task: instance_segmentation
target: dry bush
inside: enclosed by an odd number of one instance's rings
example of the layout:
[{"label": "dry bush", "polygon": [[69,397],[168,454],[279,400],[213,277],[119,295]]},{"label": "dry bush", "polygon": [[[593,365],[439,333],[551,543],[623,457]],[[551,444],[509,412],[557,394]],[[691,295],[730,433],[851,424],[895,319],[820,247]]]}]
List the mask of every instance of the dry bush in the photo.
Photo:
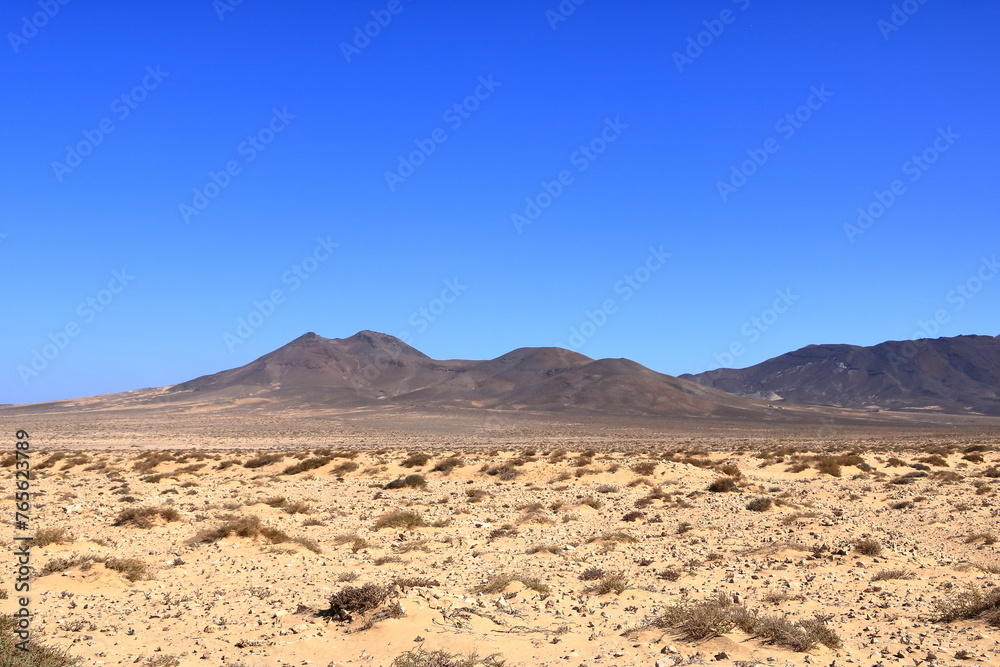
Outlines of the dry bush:
[{"label": "dry bush", "polygon": [[581,573],[579,577],[580,581],[592,581],[600,579],[608,573],[605,570],[599,567],[594,566],[588,568]]},{"label": "dry bush", "polygon": [[404,477],[392,481],[385,485],[384,489],[417,488],[425,488],[427,483],[423,476],[418,474],[411,474]]},{"label": "dry bush", "polygon": [[884,546],[877,540],[872,538],[864,538],[856,541],[854,545],[854,550],[863,555],[875,557],[881,555]]},{"label": "dry bush", "polygon": [[531,555],[541,553],[549,553],[555,555],[560,555],[565,551],[564,547],[554,544],[548,543],[546,544],[542,544],[534,545],[528,548],[525,553]]},{"label": "dry bush", "polygon": [[622,521],[627,522],[632,522],[636,521],[645,517],[645,513],[638,511],[631,511],[622,516]]},{"label": "dry bush", "polygon": [[248,460],[243,465],[244,467],[250,469],[257,469],[280,461],[284,459],[284,454],[275,453],[273,454],[262,454]]},{"label": "dry bush", "polygon": [[969,584],[963,589],[956,591],[948,598],[934,604],[936,613],[935,622],[952,622],[958,620],[974,619],[983,616],[987,623],[995,627],[1000,627],[1000,586],[984,592],[977,588],[973,584]]},{"label": "dry bush", "polygon": [[310,505],[302,501],[297,501],[286,504],[282,510],[291,515],[300,514],[308,514],[313,511]]},{"label": "dry bush", "polygon": [[40,641],[37,630],[32,630],[31,641],[27,642],[28,651],[22,651],[16,647],[22,641],[14,632],[18,627],[18,621],[12,615],[0,614],[0,663],[5,667],[71,667],[82,664],[80,659],[71,657],[66,651],[50,647]]},{"label": "dry bush", "polygon": [[308,471],[317,469],[327,464],[332,460],[331,457],[314,457],[312,458],[307,458],[285,469],[282,474],[287,475],[292,475]]},{"label": "dry bush", "polygon": [[635,543],[639,542],[636,538],[627,533],[622,531],[610,532],[593,537],[588,540],[588,543],[601,542],[624,543]]},{"label": "dry bush", "polygon": [[659,463],[655,461],[644,461],[635,464],[630,468],[633,472],[639,475],[646,476],[653,475]]},{"label": "dry bush", "polygon": [[122,509],[112,524],[115,526],[130,526],[142,529],[150,529],[153,525],[153,521],[158,517],[167,522],[172,522],[180,520],[180,515],[178,511],[171,507],[150,507],[146,507],[128,508]]},{"label": "dry bush", "polygon": [[709,485],[708,490],[711,492],[731,492],[737,490],[737,483],[734,477],[726,476],[728,477],[722,477],[715,480]]},{"label": "dry bush", "polygon": [[966,545],[980,541],[985,545],[994,545],[999,540],[995,534],[987,532],[970,534],[965,540]]},{"label": "dry bush", "polygon": [[465,655],[451,653],[444,650],[426,651],[423,647],[409,650],[394,659],[389,667],[502,667],[506,666],[506,660],[500,659],[499,654],[493,654],[480,658],[476,652]]},{"label": "dry bush", "polygon": [[489,534],[489,539],[493,540],[504,537],[513,537],[517,536],[519,532],[518,529],[510,524],[504,524],[497,529],[493,529]]},{"label": "dry bush", "polygon": [[755,512],[764,512],[770,509],[774,504],[771,498],[762,497],[761,498],[757,498],[751,501],[746,505],[746,509]]},{"label": "dry bush", "polygon": [[331,469],[330,474],[341,475],[356,471],[360,468],[360,464],[354,461],[344,461]]},{"label": "dry bush", "polygon": [[732,463],[727,463],[722,465],[718,468],[719,472],[725,475],[736,478],[742,477],[742,472],[736,464]]},{"label": "dry bush", "polygon": [[895,569],[882,569],[873,576],[871,580],[873,582],[886,580],[907,579],[914,579],[914,573],[905,569],[897,568]]},{"label": "dry bush", "polygon": [[538,578],[519,575],[512,575],[503,574],[490,576],[487,581],[474,588],[474,592],[481,592],[491,594],[501,593],[507,586],[516,581],[521,583],[526,587],[539,593],[546,594],[550,592],[549,587]]},{"label": "dry bush", "polygon": [[262,503],[274,508],[279,508],[284,507],[287,503],[287,498],[284,496],[276,496],[263,500]]},{"label": "dry bush", "polygon": [[677,581],[680,577],[682,573],[677,570],[673,569],[665,569],[657,573],[658,578],[673,582]]},{"label": "dry bush", "polygon": [[500,481],[509,481],[514,479],[521,475],[522,471],[510,465],[505,464],[498,466],[492,466],[486,465],[480,470],[488,475],[497,477]]},{"label": "dry bush", "polygon": [[428,454],[419,452],[411,452],[407,458],[400,463],[401,466],[406,468],[421,467],[427,464],[431,460],[432,456]]},{"label": "dry bush", "polygon": [[716,597],[698,603],[682,602],[670,607],[652,623],[658,628],[678,628],[688,640],[699,641],[724,634],[738,628],[744,632],[762,637],[768,642],[787,647],[800,652],[809,651],[820,643],[832,648],[840,648],[841,640],[826,624],[826,619],[817,617],[793,622],[783,615],[761,614],[733,601],[723,592]]},{"label": "dry bush", "polygon": [[435,464],[431,472],[441,472],[447,475],[456,467],[464,467],[464,462],[458,457],[452,456],[444,459]]},{"label": "dry bush", "polygon": [[470,489],[466,489],[465,493],[470,503],[475,503],[491,496],[490,492],[477,488]]},{"label": "dry bush", "polygon": [[329,608],[320,612],[319,615],[340,621],[351,622],[354,614],[365,614],[376,609],[385,603],[390,592],[389,587],[370,583],[359,587],[348,586],[331,595],[329,599]]},{"label": "dry bush", "polygon": [[520,516],[516,521],[517,525],[528,524],[550,525],[555,522],[545,513],[541,511],[534,511]]},{"label": "dry bush", "polygon": [[373,526],[376,531],[385,528],[399,528],[409,530],[419,527],[425,527],[428,525],[421,515],[412,511],[400,510],[396,510],[385,514],[378,518]]},{"label": "dry bush", "polygon": [[422,577],[404,577],[402,578],[397,578],[392,582],[401,589],[420,587],[435,587],[440,586],[439,580]]},{"label": "dry bush", "polygon": [[628,587],[629,583],[624,572],[620,571],[607,573],[597,581],[597,583],[587,589],[590,593],[597,595],[602,595],[610,593],[614,593],[619,595]]},{"label": "dry bush", "polygon": [[72,540],[66,528],[60,527],[53,527],[49,528],[44,528],[37,530],[28,546],[43,547],[53,544],[62,544]]},{"label": "dry bush", "polygon": [[587,497],[580,499],[579,504],[588,506],[596,510],[600,510],[603,506],[603,502],[591,496],[587,496]]},{"label": "dry bush", "polygon": [[122,573],[131,582],[152,579],[152,574],[147,565],[138,559],[109,557],[100,555],[85,555],[75,554],[68,558],[56,558],[49,561],[41,570],[40,577],[78,567],[85,571],[89,570],[94,563],[101,563],[108,569]]},{"label": "dry bush", "polygon": [[279,529],[263,525],[261,519],[256,514],[237,518],[222,524],[214,528],[201,530],[188,540],[188,544],[192,545],[213,543],[233,536],[248,539],[262,538],[272,545],[290,541],[289,536]]}]

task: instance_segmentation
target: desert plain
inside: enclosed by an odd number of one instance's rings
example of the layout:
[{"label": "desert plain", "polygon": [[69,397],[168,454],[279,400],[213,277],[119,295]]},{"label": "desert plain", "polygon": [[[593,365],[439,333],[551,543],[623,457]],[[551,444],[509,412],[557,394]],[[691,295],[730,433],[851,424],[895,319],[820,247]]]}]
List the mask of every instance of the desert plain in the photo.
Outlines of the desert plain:
[{"label": "desert plain", "polygon": [[[229,412],[156,420],[146,413],[87,412],[85,404],[64,412],[22,411],[9,424],[12,444],[0,460],[10,490],[14,482],[13,432],[23,427],[32,441],[31,641],[35,662],[21,663],[5,627],[5,664],[167,666],[526,666],[815,665],[832,666],[1000,664],[1000,544],[1000,438],[992,420],[896,418],[883,415],[750,425],[720,420],[602,420],[504,412],[418,414],[363,412],[334,419]],[[11,615],[19,607],[12,574],[0,580],[0,612]],[[8,573],[16,571],[11,532]]]}]

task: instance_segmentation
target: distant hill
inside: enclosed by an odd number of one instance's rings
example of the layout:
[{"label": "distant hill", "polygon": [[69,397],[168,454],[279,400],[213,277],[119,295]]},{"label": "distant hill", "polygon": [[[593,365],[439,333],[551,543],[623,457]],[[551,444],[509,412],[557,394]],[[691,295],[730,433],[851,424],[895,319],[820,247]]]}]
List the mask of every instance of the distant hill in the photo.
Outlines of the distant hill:
[{"label": "distant hill", "polygon": [[846,345],[812,345],[779,356],[745,369],[720,369],[695,375],[686,374],[679,377],[740,396],[835,407],[933,411],[961,414],[973,413],[1000,416],[1000,337],[968,335],[946,338],[886,342],[870,347]]},{"label": "distant hill", "polygon": [[491,360],[434,360],[392,336],[364,330],[346,339],[327,339],[310,332],[244,366],[198,378],[168,388],[167,395],[157,400],[209,402],[254,397],[279,405],[346,408],[388,404],[417,407],[463,407],[525,409],[539,411],[585,411],[606,413],[693,416],[727,415],[731,417],[766,412],[766,406],[691,382],[656,372],[626,359],[595,360],[578,353],[558,348],[520,348]]}]

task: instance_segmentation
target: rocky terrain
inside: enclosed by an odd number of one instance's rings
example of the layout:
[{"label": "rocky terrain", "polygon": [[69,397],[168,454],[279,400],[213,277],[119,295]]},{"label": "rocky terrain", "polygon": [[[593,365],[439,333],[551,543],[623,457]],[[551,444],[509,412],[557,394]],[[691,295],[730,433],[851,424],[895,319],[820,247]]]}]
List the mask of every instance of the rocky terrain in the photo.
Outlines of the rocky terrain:
[{"label": "rocky terrain", "polygon": [[[364,445],[230,448],[78,447],[34,454],[32,625],[38,645],[65,650],[84,664],[177,666],[404,665],[610,666],[711,664],[730,665],[923,665],[1000,664],[1000,563],[998,557],[1000,466],[997,438],[986,435],[853,437],[822,445],[823,438],[669,438],[653,435],[590,447],[570,436],[561,442],[508,431],[479,447],[451,444],[444,438],[413,438],[403,447]],[[4,580],[0,612],[11,613],[17,608],[12,584]],[[13,456],[0,462],[12,475]]]}]

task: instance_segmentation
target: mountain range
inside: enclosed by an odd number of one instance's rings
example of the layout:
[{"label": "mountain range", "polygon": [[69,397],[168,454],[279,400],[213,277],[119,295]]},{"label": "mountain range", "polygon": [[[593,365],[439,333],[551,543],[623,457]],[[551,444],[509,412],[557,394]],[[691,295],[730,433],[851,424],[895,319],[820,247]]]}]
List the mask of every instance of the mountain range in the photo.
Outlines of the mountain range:
[{"label": "mountain range", "polygon": [[744,369],[722,369],[679,377],[736,395],[772,400],[836,407],[890,410],[925,410],[959,414],[974,413],[1000,416],[1000,337],[967,335],[957,337],[886,342],[870,347],[847,345],[810,345]]},{"label": "mountain range", "polygon": [[848,411],[845,416],[876,412],[1000,416],[1000,337],[974,336],[887,342],[870,347],[847,345],[810,345],[744,369],[723,369],[677,377],[657,372],[628,359],[593,359],[573,351],[551,347],[523,347],[489,360],[435,360],[397,338],[368,330],[342,339],[327,339],[310,332],[243,366],[166,387],[26,407],[33,410],[126,409],[146,407],[221,410],[244,407],[259,411],[311,410],[330,413],[389,408],[440,414],[440,410],[478,409],[619,416],[719,418],[733,421],[816,420],[818,409]]}]

